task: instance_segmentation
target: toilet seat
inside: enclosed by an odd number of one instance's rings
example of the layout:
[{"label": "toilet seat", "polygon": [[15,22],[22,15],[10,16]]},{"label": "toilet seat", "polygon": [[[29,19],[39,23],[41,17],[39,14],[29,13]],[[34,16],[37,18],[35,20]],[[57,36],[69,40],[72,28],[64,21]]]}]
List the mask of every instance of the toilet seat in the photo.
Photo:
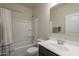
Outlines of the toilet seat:
[{"label": "toilet seat", "polygon": [[36,47],[31,47],[27,49],[27,53],[30,55],[34,55],[38,52],[38,48]]}]

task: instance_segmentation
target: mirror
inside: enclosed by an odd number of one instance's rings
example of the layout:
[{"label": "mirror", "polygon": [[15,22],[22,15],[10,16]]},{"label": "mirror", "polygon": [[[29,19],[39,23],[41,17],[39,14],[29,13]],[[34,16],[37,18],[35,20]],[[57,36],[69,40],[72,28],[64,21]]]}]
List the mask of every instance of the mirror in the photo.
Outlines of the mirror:
[{"label": "mirror", "polygon": [[79,13],[72,13],[74,14],[67,15],[65,18],[65,33],[79,33]]},{"label": "mirror", "polygon": [[71,4],[67,3],[60,3],[56,5],[50,9],[50,27],[51,33],[79,33],[79,4],[77,3],[78,4],[70,3]]}]

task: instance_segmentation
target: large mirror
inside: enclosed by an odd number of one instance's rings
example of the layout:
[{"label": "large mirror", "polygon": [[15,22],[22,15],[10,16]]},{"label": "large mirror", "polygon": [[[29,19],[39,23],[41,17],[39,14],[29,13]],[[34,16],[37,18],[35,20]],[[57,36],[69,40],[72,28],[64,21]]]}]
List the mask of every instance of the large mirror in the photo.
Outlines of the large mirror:
[{"label": "large mirror", "polygon": [[79,33],[79,3],[60,3],[56,5],[50,9],[50,25],[51,33]]}]

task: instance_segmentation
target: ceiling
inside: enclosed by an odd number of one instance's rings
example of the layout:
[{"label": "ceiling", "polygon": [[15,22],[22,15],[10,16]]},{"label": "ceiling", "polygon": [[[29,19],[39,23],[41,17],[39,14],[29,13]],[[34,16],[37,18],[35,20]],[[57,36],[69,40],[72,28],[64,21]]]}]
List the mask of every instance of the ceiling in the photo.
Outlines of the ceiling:
[{"label": "ceiling", "polygon": [[[33,9],[36,5],[41,4],[39,3],[18,3],[21,5],[25,7],[27,7]],[[63,4],[53,3],[48,4],[51,6],[49,7],[54,7],[56,5],[61,6]],[[40,3],[42,4],[44,4],[44,3]]]},{"label": "ceiling", "polygon": [[18,3],[21,4],[23,6],[33,9],[32,8],[37,5],[37,3]]}]

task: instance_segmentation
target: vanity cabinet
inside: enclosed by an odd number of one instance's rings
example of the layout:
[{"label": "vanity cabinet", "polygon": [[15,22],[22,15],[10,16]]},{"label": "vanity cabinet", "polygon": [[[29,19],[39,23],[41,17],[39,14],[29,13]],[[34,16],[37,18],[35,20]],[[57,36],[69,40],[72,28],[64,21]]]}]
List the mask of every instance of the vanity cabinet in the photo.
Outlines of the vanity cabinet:
[{"label": "vanity cabinet", "polygon": [[59,55],[47,49],[39,44],[39,56],[59,56]]}]

